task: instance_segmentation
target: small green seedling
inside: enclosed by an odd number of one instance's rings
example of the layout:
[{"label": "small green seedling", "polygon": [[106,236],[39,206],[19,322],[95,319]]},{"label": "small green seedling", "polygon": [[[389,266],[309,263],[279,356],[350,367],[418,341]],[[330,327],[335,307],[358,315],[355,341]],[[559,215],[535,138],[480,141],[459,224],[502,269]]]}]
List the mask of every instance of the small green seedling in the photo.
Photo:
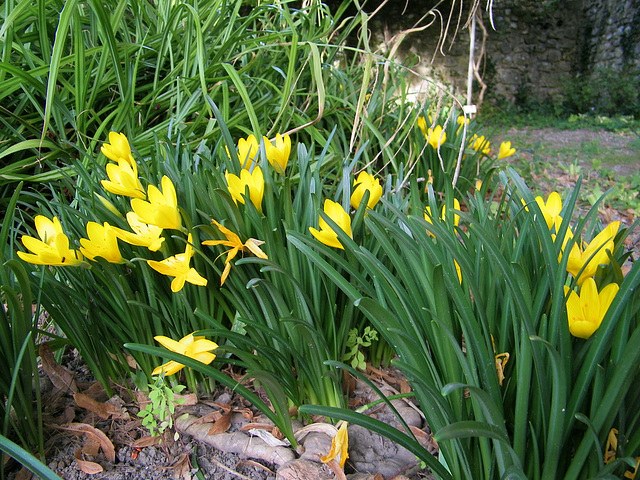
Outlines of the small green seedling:
[{"label": "small green seedling", "polygon": [[167,428],[171,429],[173,426],[173,415],[175,412],[176,405],[180,405],[186,401],[182,398],[176,398],[186,387],[183,385],[178,385],[171,387],[166,384],[163,376],[157,376],[154,384],[148,384],[150,390],[149,395],[150,403],[140,410],[137,415],[142,418],[142,425],[147,427],[151,436],[155,436],[162,435]]},{"label": "small green seedling", "polygon": [[364,353],[361,351],[361,347],[370,347],[372,342],[373,341],[378,339],[378,335],[376,330],[368,326],[364,330],[362,336],[359,336],[356,328],[350,330],[348,336],[346,345],[349,350],[343,357],[343,361],[350,361],[351,366],[360,370],[366,370],[366,365]]}]

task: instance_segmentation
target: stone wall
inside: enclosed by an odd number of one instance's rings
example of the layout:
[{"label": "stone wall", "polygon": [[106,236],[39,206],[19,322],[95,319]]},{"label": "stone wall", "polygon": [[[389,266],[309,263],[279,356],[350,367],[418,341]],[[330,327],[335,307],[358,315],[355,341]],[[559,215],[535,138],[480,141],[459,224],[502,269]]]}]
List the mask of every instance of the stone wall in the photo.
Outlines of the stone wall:
[{"label": "stone wall", "polygon": [[[588,79],[595,72],[606,70],[618,72],[622,75],[636,74],[640,68],[640,0],[493,0],[493,28],[484,2],[482,2],[482,23],[487,31],[482,76],[488,88],[486,95],[500,102],[555,101],[563,98],[567,84],[577,77]],[[454,11],[454,22],[443,45],[437,41],[445,27],[451,4],[440,6],[442,18],[428,16],[420,20],[430,6],[422,3],[400,0],[389,4],[369,22],[375,43],[385,52],[390,50],[398,32],[435,20],[433,25],[422,31],[409,34],[398,49],[397,60],[406,62],[410,56],[418,59],[415,69],[419,74],[443,85],[450,85],[457,94],[465,95],[469,52],[469,29],[459,28],[454,39],[452,33],[459,13],[461,20],[460,28],[468,17],[468,10]],[[481,49],[482,27],[476,29],[476,56]],[[417,81],[415,86],[425,92],[428,83]],[[463,8],[469,8],[469,0]]]}]

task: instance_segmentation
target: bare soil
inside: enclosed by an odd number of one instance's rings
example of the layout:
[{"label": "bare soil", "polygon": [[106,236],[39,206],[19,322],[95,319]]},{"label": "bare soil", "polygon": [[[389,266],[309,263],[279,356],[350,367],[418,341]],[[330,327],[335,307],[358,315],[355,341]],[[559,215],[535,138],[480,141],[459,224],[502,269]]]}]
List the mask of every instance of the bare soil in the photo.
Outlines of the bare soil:
[{"label": "bare soil", "polygon": [[[176,408],[174,427],[153,438],[137,414],[148,399],[134,389],[113,385],[114,394],[110,399],[103,388],[91,378],[82,361],[75,353],[63,356],[63,365],[42,373],[40,385],[43,395],[47,465],[64,480],[158,480],[202,478],[216,480],[327,480],[339,477],[319,459],[328,453],[335,427],[325,423],[323,418],[315,418],[311,428],[295,421],[294,428],[300,436],[298,449],[281,445],[285,438],[272,424],[240,396],[223,387],[197,398],[192,394],[185,395],[185,404]],[[344,468],[345,477],[351,480],[427,480],[433,478],[422,467],[414,455],[385,438],[355,425],[349,425],[349,458]],[[395,406],[424,446],[432,453],[437,454],[437,446],[419,410],[407,399],[394,400]],[[387,396],[408,389],[406,382],[397,371],[390,369],[383,371],[372,369],[369,373],[371,379]],[[355,408],[377,399],[371,390],[359,381],[354,380],[350,403]],[[397,427],[399,422],[386,406],[382,405],[364,413]],[[8,480],[22,480],[33,478],[30,472],[14,462],[8,465]],[[74,378],[66,387],[60,385],[62,378]]]}]

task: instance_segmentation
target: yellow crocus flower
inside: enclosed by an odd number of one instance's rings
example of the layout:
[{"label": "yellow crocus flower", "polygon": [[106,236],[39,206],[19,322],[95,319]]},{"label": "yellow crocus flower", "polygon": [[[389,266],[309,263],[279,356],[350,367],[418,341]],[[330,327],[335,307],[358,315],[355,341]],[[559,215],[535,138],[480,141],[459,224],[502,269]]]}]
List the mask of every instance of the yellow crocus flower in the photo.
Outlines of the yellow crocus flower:
[{"label": "yellow crocus flower", "polygon": [[555,191],[550,193],[545,202],[541,196],[537,196],[535,200],[539,207],[544,217],[548,227],[550,230],[556,223],[556,219],[559,218],[562,207],[562,197]]},{"label": "yellow crocus flower", "polygon": [[[206,339],[202,336],[196,336],[192,333],[177,341],[165,336],[155,336],[154,339],[169,350],[186,356],[207,365],[211,363],[217,356],[211,352],[219,347],[216,343]],[[174,361],[170,361],[160,366],[155,368],[151,375],[163,374],[166,376],[172,375],[184,368],[184,365]]]},{"label": "yellow crocus flower", "polygon": [[364,171],[359,174],[354,183],[354,187],[356,187],[351,196],[350,201],[352,207],[358,209],[365,192],[368,190],[370,193],[367,205],[367,208],[371,209],[377,204],[382,194],[382,187],[378,179]]},{"label": "yellow crocus flower", "polygon": [[135,212],[128,212],[126,216],[128,222],[134,233],[129,232],[116,227],[112,227],[115,232],[117,237],[129,244],[133,245],[146,247],[151,251],[158,251],[165,239],[161,235],[163,228],[143,223]]},{"label": "yellow crocus flower", "polygon": [[163,176],[161,181],[162,191],[153,185],[149,185],[148,189],[147,202],[141,199],[135,198],[131,200],[131,205],[133,210],[137,215],[141,222],[159,227],[165,229],[181,229],[181,218],[177,206],[177,198],[175,188],[172,182],[167,176]]},{"label": "yellow crocus flower", "polygon": [[[243,169],[249,170],[252,168],[259,151],[259,142],[253,134],[250,134],[246,139],[240,138],[238,142],[237,153],[239,161]],[[227,147],[225,147],[227,151],[227,155],[231,156]]]},{"label": "yellow crocus flower", "polygon": [[227,240],[210,240],[202,242],[205,245],[221,245],[231,247],[231,250],[224,252],[228,255],[225,261],[225,267],[221,276],[221,286],[223,285],[231,269],[231,261],[240,251],[253,253],[256,256],[263,259],[268,259],[267,255],[259,247],[265,242],[251,238],[244,243],[240,240],[239,236],[213,219],[212,218],[212,223],[217,226],[220,232],[224,234]]},{"label": "yellow crocus flower", "polygon": [[[612,252],[614,248],[614,239],[618,231],[620,223],[618,220],[610,224],[601,232],[588,244],[584,241],[582,248],[576,242],[569,253],[567,265],[567,271],[574,276],[577,280],[579,286],[588,278],[594,276],[599,265],[605,265],[609,263],[609,258],[606,251]],[[573,235],[568,229],[566,236],[563,242],[563,251],[566,244]],[[583,272],[578,276],[581,270]]]},{"label": "yellow crocus flower", "polygon": [[[338,227],[342,229],[348,236],[352,238],[351,219],[349,215],[339,203],[326,199],[324,205],[324,213],[336,223]],[[325,245],[341,249],[345,249],[338,239],[338,235],[327,223],[321,216],[319,222],[320,231],[310,226],[309,229],[313,236]]]},{"label": "yellow crocus flower", "polygon": [[83,263],[81,254],[75,250],[69,249],[69,239],[63,232],[62,227],[58,218],[54,216],[52,220],[42,215],[35,216],[35,224],[36,230],[40,239],[25,235],[22,236],[22,242],[27,249],[34,253],[17,252],[18,257],[26,262],[39,265],[60,266],[76,266]]},{"label": "yellow crocus flower", "polygon": [[509,141],[505,141],[507,142],[502,142],[499,149],[498,160],[500,160],[509,156],[513,155],[516,151],[516,149],[511,147],[511,142]]},{"label": "yellow crocus flower", "polygon": [[566,300],[567,313],[570,333],[579,338],[588,339],[599,327],[606,313],[619,289],[618,285],[614,283],[608,285],[598,292],[597,287],[593,278],[589,277],[582,284],[579,295],[568,287],[564,287],[565,296],[569,294]]},{"label": "yellow crocus flower", "polygon": [[235,202],[245,204],[245,197],[246,187],[248,187],[250,199],[258,211],[262,212],[261,207],[264,191],[264,178],[262,170],[259,166],[254,166],[252,173],[245,169],[241,170],[240,177],[226,172],[225,177],[227,181],[228,189]]},{"label": "yellow crocus flower", "polygon": [[275,139],[275,147],[265,136],[264,139],[265,148],[267,159],[268,161],[279,174],[284,175],[290,155],[291,147],[291,140],[288,134],[282,135],[278,133]]},{"label": "yellow crocus flower", "polygon": [[[430,206],[427,206],[425,209],[426,211],[424,215],[424,219],[429,223],[432,223],[432,216]],[[443,205],[440,217],[442,221],[446,221],[446,205]],[[460,210],[460,203],[458,199],[454,197],[453,202],[453,206],[455,210]],[[459,226],[460,217],[458,214],[454,214],[454,226]]]},{"label": "yellow crocus flower", "polygon": [[446,140],[447,136],[445,131],[444,133],[442,126],[438,125],[434,129],[428,128],[426,136],[427,141],[434,149],[438,149]]},{"label": "yellow crocus flower", "polygon": [[89,259],[95,261],[95,257],[101,257],[111,263],[123,263],[124,261],[118,247],[117,238],[115,230],[106,222],[102,225],[95,222],[88,222],[86,228],[88,239],[84,238],[80,239],[81,246],[80,250],[83,255]]},{"label": "yellow crocus flower", "polygon": [[490,142],[483,136],[478,137],[475,133],[471,138],[469,144],[474,151],[488,155],[490,152]]},{"label": "yellow crocus flower", "polygon": [[106,166],[106,170],[109,180],[102,180],[101,182],[104,189],[117,195],[121,195],[136,198],[144,199],[146,195],[142,186],[138,178],[137,166],[134,160],[129,161],[119,158],[117,164],[110,163]]},{"label": "yellow crocus flower", "polygon": [[147,264],[152,268],[163,275],[175,277],[172,281],[171,285],[171,289],[174,293],[180,291],[183,287],[185,282],[200,286],[207,286],[207,280],[198,273],[194,268],[190,267],[190,261],[193,255],[192,236],[190,233],[188,236],[185,252],[173,256],[160,261],[147,260]]},{"label": "yellow crocus flower", "polygon": [[335,458],[339,455],[340,457],[340,468],[343,468],[348,456],[348,422],[343,422],[332,440],[330,451],[324,456],[320,458],[323,463],[327,463]]},{"label": "yellow crocus flower", "polygon": [[126,136],[123,133],[111,132],[109,134],[109,142],[104,144],[101,148],[102,153],[111,160],[118,163],[122,160],[132,165],[136,163],[135,162],[131,153],[130,146]]}]

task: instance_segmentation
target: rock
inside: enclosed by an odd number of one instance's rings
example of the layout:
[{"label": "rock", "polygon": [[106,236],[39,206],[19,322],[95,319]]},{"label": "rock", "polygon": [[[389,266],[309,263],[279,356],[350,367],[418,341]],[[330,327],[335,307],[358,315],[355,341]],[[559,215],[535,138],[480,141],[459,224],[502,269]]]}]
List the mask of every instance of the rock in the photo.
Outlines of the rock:
[{"label": "rock", "polygon": [[324,464],[308,460],[298,459],[287,463],[278,469],[276,473],[276,480],[332,480],[334,476],[333,472]]}]

